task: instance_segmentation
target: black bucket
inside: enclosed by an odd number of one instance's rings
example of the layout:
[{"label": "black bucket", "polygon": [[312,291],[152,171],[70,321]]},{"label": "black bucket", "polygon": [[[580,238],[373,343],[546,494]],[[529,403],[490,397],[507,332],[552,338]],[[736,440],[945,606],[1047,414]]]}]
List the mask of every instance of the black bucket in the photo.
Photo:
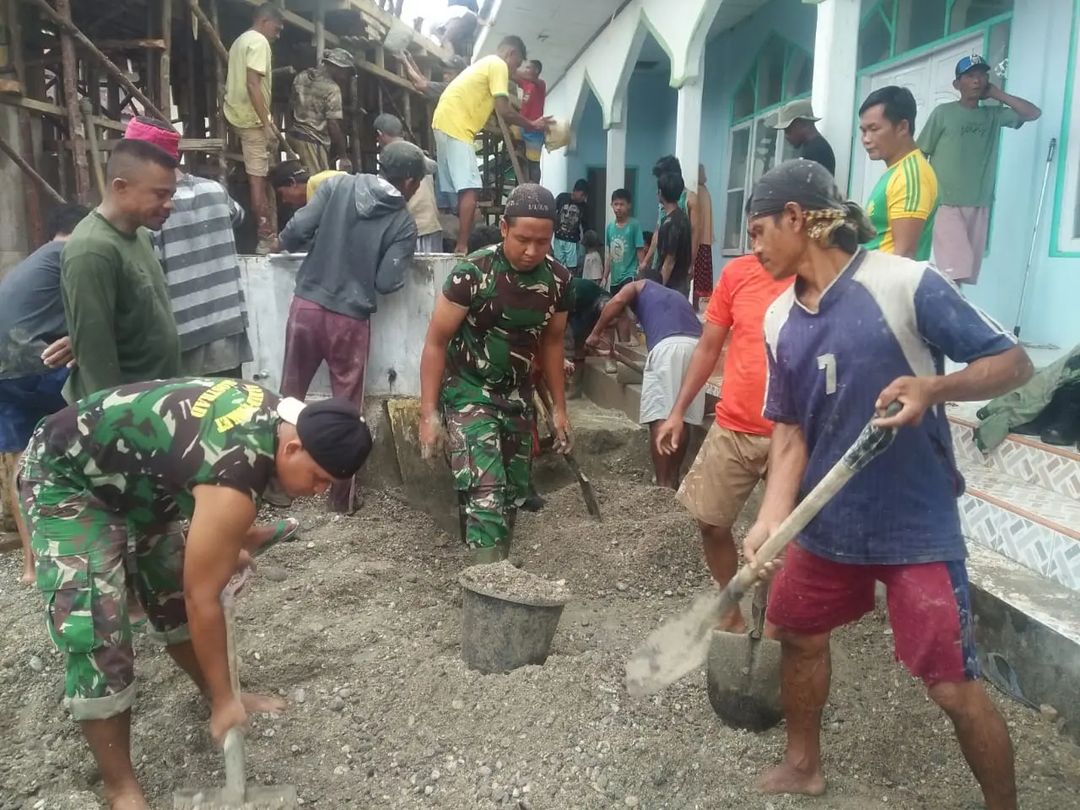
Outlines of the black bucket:
[{"label": "black bucket", "polygon": [[522,597],[491,592],[462,577],[458,580],[463,587],[462,658],[468,667],[484,673],[504,673],[525,665],[540,665],[546,661],[567,598],[531,598],[527,600]]}]

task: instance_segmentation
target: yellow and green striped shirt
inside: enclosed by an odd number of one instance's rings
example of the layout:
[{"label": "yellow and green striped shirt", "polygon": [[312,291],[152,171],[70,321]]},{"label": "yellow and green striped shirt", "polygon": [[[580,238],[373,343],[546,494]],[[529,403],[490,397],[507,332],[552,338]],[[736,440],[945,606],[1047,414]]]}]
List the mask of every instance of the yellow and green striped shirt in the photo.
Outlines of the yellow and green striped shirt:
[{"label": "yellow and green striped shirt", "polygon": [[895,253],[895,248],[892,224],[895,219],[923,219],[926,224],[920,237],[915,258],[919,260],[928,260],[931,254],[933,225],[938,203],[938,187],[935,172],[920,150],[915,149],[891,166],[880,179],[871,193],[867,205],[866,212],[878,235],[865,244],[866,248],[879,250],[886,253]]}]

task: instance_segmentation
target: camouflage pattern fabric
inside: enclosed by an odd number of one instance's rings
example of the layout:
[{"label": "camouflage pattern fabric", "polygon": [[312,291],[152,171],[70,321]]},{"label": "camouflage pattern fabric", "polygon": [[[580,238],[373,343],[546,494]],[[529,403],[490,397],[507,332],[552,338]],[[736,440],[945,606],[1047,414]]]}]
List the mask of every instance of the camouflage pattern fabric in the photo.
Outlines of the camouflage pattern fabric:
[{"label": "camouflage pattern fabric", "polygon": [[471,549],[492,547],[509,537],[513,516],[528,494],[531,469],[532,431],[533,424],[530,416],[511,412],[489,405],[471,404],[459,409],[446,409],[445,416],[449,439],[451,466],[456,488],[465,494],[465,539]]},{"label": "camouflage pattern fabric", "polygon": [[491,246],[473,254],[456,264],[442,290],[448,300],[468,309],[467,316],[447,348],[447,377],[441,396],[445,410],[461,410],[472,404],[488,405],[518,414],[526,413],[530,406],[532,387],[529,373],[538,352],[541,333],[553,314],[567,310],[566,293],[570,275],[563,266],[549,258],[529,272],[519,272],[513,269],[499,246]]},{"label": "camouflage pattern fabric", "polygon": [[203,484],[229,486],[258,499],[272,476],[278,422],[278,396],[252,383],[233,380],[189,379],[139,383],[97,393],[45,419],[37,428],[22,459],[19,477],[20,499],[36,559],[37,584],[45,599],[47,624],[53,641],[66,657],[66,697],[75,719],[100,719],[124,712],[134,701],[132,630],[127,605],[130,592],[140,601],[158,638],[168,645],[188,640],[183,591],[183,535],[179,520],[190,518],[194,509],[193,488]]},{"label": "camouflage pattern fabric", "polygon": [[46,627],[55,645],[65,654],[65,700],[75,720],[103,719],[129,710],[135,699],[131,617],[128,612],[129,596],[132,592],[144,609],[157,639],[170,645],[189,639],[182,578],[184,537],[179,522],[133,532],[124,516],[111,510],[97,498],[63,483],[27,478],[24,471],[19,480],[20,504],[29,532],[36,561],[37,584],[46,602]]},{"label": "camouflage pattern fabric", "polygon": [[343,106],[341,89],[330,76],[324,66],[304,69],[294,80],[291,91],[290,104],[294,121],[291,129],[324,146],[329,146],[331,142],[328,131],[327,120],[343,120]]},{"label": "camouflage pattern fabric", "polygon": [[191,517],[194,507],[193,488],[201,484],[230,486],[257,500],[269,482],[273,469],[278,417],[275,410],[280,396],[251,382],[197,378],[136,383],[96,393],[45,419],[36,430],[23,459],[26,479],[56,481],[99,498],[108,508],[124,514],[133,525],[153,526]]}]

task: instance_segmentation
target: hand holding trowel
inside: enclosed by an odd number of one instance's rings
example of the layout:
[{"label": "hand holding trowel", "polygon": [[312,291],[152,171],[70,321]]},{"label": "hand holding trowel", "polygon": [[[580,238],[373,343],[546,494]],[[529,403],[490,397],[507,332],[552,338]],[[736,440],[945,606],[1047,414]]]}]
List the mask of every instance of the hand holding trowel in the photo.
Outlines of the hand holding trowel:
[{"label": "hand holding trowel", "polygon": [[[806,496],[757,551],[755,569],[744,565],[722,590],[710,589],[698,595],[687,610],[655,630],[635,652],[626,665],[627,690],[634,696],[653,694],[703,664],[708,650],[710,637],[719,619],[734,608],[759,578],[761,573],[837,493],[857,471],[861,470],[890,445],[896,429],[879,427],[870,422],[842,458]],[[900,411],[900,402],[893,402],[885,412],[891,416]]]}]

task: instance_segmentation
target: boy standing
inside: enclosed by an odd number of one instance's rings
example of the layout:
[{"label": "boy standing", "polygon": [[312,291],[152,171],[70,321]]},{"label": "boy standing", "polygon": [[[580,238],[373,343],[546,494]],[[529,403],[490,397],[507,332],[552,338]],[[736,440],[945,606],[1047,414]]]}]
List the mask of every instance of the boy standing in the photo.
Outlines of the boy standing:
[{"label": "boy standing", "polygon": [[[990,68],[981,56],[974,54],[958,61],[953,85],[960,93],[960,100],[936,106],[917,140],[918,148],[927,155],[937,176],[940,190],[940,207],[933,236],[935,263],[955,281],[975,284],[986,244],[990,205],[993,199],[1000,131],[1002,127],[1016,128],[1041,117],[1041,110],[1029,101],[1006,93],[989,82]],[[985,106],[980,103],[984,98],[999,101],[999,105]]]},{"label": "boy standing", "polygon": [[679,206],[679,201],[685,190],[682,176],[674,173],[664,173],[658,180],[658,197],[665,215],[656,237],[658,260],[654,278],[665,286],[676,290],[688,297],[690,286],[690,269],[692,261],[692,227],[688,217]]},{"label": "boy standing", "polygon": [[[632,200],[630,192],[623,187],[612,192],[611,205],[616,221],[607,225],[605,236],[605,268],[601,286],[608,286],[613,296],[636,277],[639,265],[644,261],[645,251],[644,235],[637,220],[631,216]],[[621,317],[616,325],[619,340],[626,343],[629,339],[630,325],[626,317]]]},{"label": "boy standing", "polygon": [[581,237],[586,227],[587,205],[589,190],[588,182],[583,178],[577,180],[570,194],[562,193],[555,199],[556,217],[552,253],[555,259],[575,275],[580,276],[583,257],[581,249]]},{"label": "boy standing", "polygon": [[[546,99],[546,83],[540,78],[542,63],[538,60],[530,60],[521,67],[515,78],[521,92],[521,113],[527,120],[543,119]],[[525,145],[525,156],[527,163],[527,174],[530,182],[539,183],[541,153],[545,140],[545,131],[522,129],[522,135]]]}]

